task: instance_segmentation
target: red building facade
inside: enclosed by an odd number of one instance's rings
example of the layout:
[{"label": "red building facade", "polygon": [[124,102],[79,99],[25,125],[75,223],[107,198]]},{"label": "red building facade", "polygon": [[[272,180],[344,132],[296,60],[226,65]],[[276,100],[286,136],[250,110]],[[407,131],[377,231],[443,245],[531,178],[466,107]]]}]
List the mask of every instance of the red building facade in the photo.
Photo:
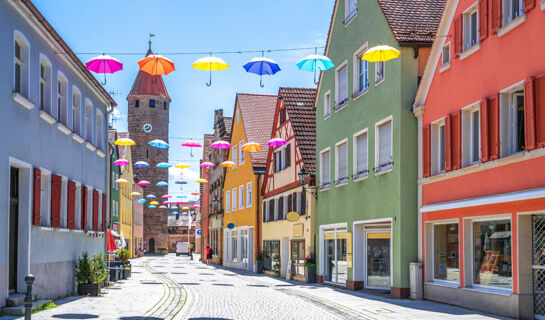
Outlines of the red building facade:
[{"label": "red building facade", "polygon": [[440,301],[511,317],[532,319],[545,315],[545,295],[541,294],[545,285],[543,241],[545,237],[545,134],[545,60],[542,53],[545,48],[545,0],[448,0],[429,61],[416,96],[414,110],[419,126],[419,199],[420,257],[424,265],[424,298]]}]

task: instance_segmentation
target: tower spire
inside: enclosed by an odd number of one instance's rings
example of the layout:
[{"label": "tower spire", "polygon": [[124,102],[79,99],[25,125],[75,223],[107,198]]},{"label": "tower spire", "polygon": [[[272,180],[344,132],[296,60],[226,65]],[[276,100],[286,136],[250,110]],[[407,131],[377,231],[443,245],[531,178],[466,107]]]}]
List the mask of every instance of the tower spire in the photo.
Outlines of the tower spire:
[{"label": "tower spire", "polygon": [[156,34],[149,33],[148,49],[148,51],[146,55],[147,57],[150,54],[152,54],[151,46],[152,44],[152,37],[156,36],[154,35]]}]

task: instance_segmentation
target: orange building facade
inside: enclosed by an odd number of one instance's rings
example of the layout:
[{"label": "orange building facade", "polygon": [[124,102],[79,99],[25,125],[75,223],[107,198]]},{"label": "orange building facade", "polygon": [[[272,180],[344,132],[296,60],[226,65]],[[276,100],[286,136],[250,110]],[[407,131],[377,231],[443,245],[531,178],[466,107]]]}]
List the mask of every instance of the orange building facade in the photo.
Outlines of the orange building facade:
[{"label": "orange building facade", "polygon": [[545,61],[543,54],[545,47],[545,0],[448,0],[432,51],[416,97],[413,112],[418,119],[419,133],[419,257],[423,263],[423,290],[425,298],[515,318],[532,319],[545,316],[545,254]]}]

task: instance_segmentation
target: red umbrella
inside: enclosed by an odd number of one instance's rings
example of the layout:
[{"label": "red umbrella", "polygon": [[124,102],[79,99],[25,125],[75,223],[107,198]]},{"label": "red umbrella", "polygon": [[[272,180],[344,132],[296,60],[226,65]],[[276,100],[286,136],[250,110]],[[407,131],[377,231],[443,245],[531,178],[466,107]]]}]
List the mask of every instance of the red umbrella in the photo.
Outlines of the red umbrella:
[{"label": "red umbrella", "polygon": [[118,249],[115,243],[114,237],[113,236],[111,232],[111,229],[109,229],[108,232],[107,246],[107,250],[108,252],[117,250]]}]

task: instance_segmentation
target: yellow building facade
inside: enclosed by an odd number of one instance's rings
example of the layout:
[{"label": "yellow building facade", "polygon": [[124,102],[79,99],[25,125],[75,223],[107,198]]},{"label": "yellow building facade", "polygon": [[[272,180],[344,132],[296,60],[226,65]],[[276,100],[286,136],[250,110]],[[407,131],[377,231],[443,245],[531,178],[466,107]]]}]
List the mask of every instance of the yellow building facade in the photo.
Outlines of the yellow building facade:
[{"label": "yellow building facade", "polygon": [[133,188],[134,178],[133,180],[132,161],[130,146],[119,146],[119,150],[120,158],[128,160],[131,163],[127,166],[121,166],[121,174],[120,178],[127,180],[129,182],[120,184],[120,189],[119,218],[120,234],[122,233],[127,245],[126,249],[129,251],[131,257],[133,257],[133,225],[132,202],[132,198],[131,193]]}]

